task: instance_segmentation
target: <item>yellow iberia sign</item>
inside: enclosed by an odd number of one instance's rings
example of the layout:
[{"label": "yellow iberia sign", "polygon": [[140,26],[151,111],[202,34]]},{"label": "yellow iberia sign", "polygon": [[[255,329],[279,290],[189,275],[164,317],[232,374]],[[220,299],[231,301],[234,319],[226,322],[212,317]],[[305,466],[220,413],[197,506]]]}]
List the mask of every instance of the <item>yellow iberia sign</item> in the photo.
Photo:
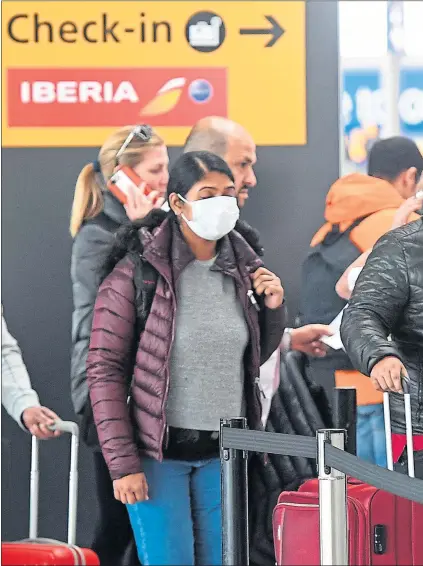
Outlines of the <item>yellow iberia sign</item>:
[{"label": "yellow iberia sign", "polygon": [[155,127],[169,145],[182,145],[192,125],[200,118],[211,115],[226,116],[244,125],[251,133],[258,145],[301,145],[306,143],[306,78],[305,1],[174,1],[56,1],[24,2],[7,0],[2,2],[2,48],[3,58],[2,125],[3,145],[11,147],[54,146],[99,146],[113,130],[127,124],[148,123]]}]

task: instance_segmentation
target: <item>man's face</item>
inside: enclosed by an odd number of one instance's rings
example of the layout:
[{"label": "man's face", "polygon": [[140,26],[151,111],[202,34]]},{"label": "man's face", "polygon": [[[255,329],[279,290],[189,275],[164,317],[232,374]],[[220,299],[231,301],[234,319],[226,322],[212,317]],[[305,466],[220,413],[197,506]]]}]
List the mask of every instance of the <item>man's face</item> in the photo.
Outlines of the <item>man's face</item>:
[{"label": "man's face", "polygon": [[253,167],[256,162],[256,148],[254,143],[248,134],[238,138],[229,139],[227,152],[225,156],[225,160],[231,169],[235,179],[235,185],[238,201],[239,208],[243,208],[249,196],[248,192],[250,188],[255,187],[257,182]]}]

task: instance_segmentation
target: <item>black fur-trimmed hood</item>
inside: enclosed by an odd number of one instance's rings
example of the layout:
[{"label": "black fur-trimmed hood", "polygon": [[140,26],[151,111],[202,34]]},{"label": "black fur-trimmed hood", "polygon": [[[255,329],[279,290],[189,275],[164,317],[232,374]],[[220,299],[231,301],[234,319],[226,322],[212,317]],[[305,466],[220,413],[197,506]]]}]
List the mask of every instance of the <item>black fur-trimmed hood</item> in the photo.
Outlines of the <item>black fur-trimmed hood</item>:
[{"label": "black fur-trimmed hood", "polygon": [[[140,230],[152,232],[162,224],[166,218],[172,218],[173,213],[169,213],[162,210],[154,210],[143,219],[121,226],[117,231],[115,235],[115,239],[101,271],[101,281],[103,281],[114,268],[119,261],[128,254],[134,254],[141,255],[143,252],[142,238],[140,236]],[[234,230],[239,233],[258,256],[262,257],[264,254],[264,250],[260,243],[260,239],[259,232],[243,220],[238,220]]]}]

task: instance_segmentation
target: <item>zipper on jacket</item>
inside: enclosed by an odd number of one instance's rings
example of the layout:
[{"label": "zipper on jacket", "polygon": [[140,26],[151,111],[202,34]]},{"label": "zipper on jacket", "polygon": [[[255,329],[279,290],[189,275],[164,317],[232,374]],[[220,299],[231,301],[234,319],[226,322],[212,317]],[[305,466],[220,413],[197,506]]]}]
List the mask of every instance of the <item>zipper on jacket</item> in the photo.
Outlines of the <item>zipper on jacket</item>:
[{"label": "zipper on jacket", "polygon": [[[257,357],[257,361],[260,369],[260,343],[256,332],[256,328],[251,316],[248,301],[250,300],[254,306],[255,306],[260,310],[258,304],[255,305],[251,299],[252,296],[255,301],[254,293],[250,288],[246,293],[247,301],[243,304],[245,316],[250,328],[252,347],[252,355],[253,353],[254,343]],[[258,413],[258,419],[257,426],[262,428],[262,413],[263,415],[261,395],[264,397],[264,391],[261,385],[259,376],[256,376],[253,381],[253,394],[256,399]],[[269,462],[269,456],[266,452],[262,454],[263,463],[266,467]],[[243,286],[236,281],[237,286],[241,289],[241,295],[244,290]]]},{"label": "zipper on jacket", "polygon": [[[254,304],[250,297],[255,298],[252,290],[250,288],[245,294],[246,300],[241,302],[244,311],[244,315],[250,328],[250,337],[252,345],[252,351],[255,343],[255,348],[258,362],[260,365],[260,347],[257,334],[256,335],[255,325],[250,315],[250,311],[248,301],[251,301],[254,307]],[[258,424],[261,424],[262,411],[261,409],[262,405],[260,396],[261,392],[260,388],[259,377],[255,377],[253,381],[254,394],[256,397],[259,413]],[[243,296],[245,290],[243,286],[232,274],[222,270],[222,273],[232,278],[240,292],[241,296]]]},{"label": "zipper on jacket", "polygon": [[176,315],[176,296],[168,280],[163,277],[163,278],[168,286],[173,302],[172,307],[173,314],[172,327],[171,341],[165,365],[166,386],[161,408],[162,420],[163,423],[160,437],[159,450],[159,461],[163,461],[163,452],[167,447],[169,439],[169,428],[166,421],[165,412],[165,408],[168,396],[170,380],[169,371],[169,361],[175,337]]},{"label": "zipper on jacket", "polygon": [[251,289],[247,291],[247,295],[250,301],[258,313],[261,310],[255,298],[254,293],[252,289]]},{"label": "zipper on jacket", "polygon": [[[256,333],[254,321],[252,320],[248,306],[248,302],[245,306],[245,313],[250,325],[252,342],[252,348],[255,347],[257,358],[258,363],[260,363],[260,346],[257,334]],[[254,394],[256,398],[258,404],[257,408],[259,412],[258,418],[259,422],[258,424],[261,424],[262,414],[262,406],[261,395],[265,396],[261,385],[259,376],[255,376],[253,384],[254,388]],[[264,455],[265,459],[268,455]]]}]

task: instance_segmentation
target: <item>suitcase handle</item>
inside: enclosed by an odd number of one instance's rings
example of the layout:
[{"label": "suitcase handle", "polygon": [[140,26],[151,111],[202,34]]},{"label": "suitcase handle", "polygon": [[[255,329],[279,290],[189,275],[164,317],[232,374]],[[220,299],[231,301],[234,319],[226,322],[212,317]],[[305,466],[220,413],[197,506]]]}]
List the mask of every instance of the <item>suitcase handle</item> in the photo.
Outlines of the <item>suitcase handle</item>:
[{"label": "suitcase handle", "polygon": [[[403,393],[405,412],[405,416],[407,448],[408,472],[410,477],[415,477],[414,455],[413,442],[412,420],[411,403],[410,388],[409,377],[403,377],[402,380]],[[390,406],[390,396],[389,392],[384,392],[383,396],[385,431],[386,443],[387,461],[388,469],[392,471],[394,468],[393,460],[392,439],[391,417]]]},{"label": "suitcase handle", "polygon": [[[58,420],[49,428],[54,431],[59,431],[71,434],[71,451],[70,460],[69,483],[68,518],[68,524],[67,543],[74,546],[76,539],[77,501],[78,481],[78,459],[79,437],[79,427],[75,422]],[[29,538],[34,539],[38,538],[39,489],[39,439],[32,435],[31,464],[30,487],[30,508],[29,531]]]}]

